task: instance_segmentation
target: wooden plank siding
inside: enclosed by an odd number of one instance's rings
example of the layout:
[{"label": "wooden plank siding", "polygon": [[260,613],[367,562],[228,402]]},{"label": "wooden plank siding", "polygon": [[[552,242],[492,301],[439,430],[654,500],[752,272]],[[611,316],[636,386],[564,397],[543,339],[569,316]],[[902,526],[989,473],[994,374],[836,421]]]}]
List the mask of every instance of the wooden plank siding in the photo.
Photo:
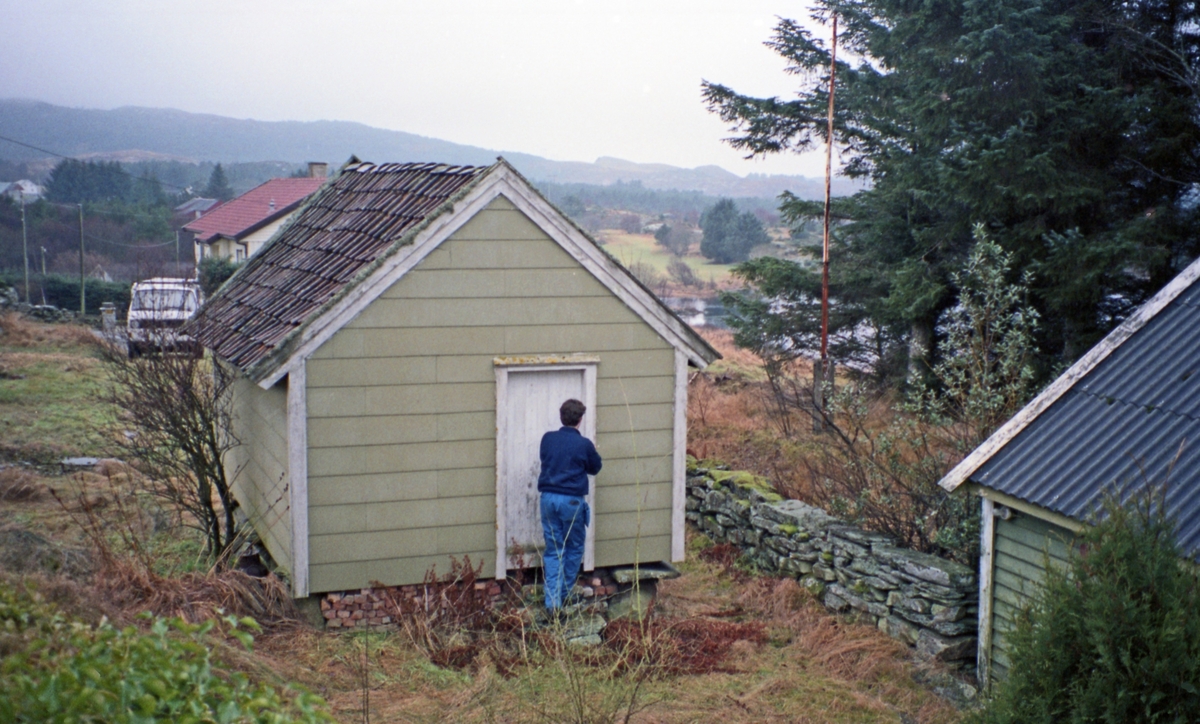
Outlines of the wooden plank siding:
[{"label": "wooden plank siding", "polygon": [[1070,531],[1029,515],[1019,514],[1009,520],[997,518],[995,522],[995,547],[992,592],[992,631],[990,665],[990,676],[994,680],[1005,679],[1010,664],[1011,646],[1010,634],[1015,628],[1017,619],[1030,604],[1044,578],[1047,560],[1053,565],[1066,565],[1068,546],[1075,535]]},{"label": "wooden plank siding", "polygon": [[235,475],[233,489],[242,509],[276,562],[289,572],[292,566],[291,545],[291,522],[288,493],[287,391],[283,383],[265,391],[241,376],[232,384],[233,431],[240,444],[228,453],[227,464]]},{"label": "wooden plank siding", "polygon": [[495,561],[496,357],[580,353],[598,356],[596,438],[605,466],[595,483],[596,566],[669,559],[674,408],[674,349],[502,196],[466,224],[324,344],[307,361],[311,591],[358,589],[376,580],[391,585],[419,582],[431,564],[447,571],[450,556],[467,556],[492,571]]}]

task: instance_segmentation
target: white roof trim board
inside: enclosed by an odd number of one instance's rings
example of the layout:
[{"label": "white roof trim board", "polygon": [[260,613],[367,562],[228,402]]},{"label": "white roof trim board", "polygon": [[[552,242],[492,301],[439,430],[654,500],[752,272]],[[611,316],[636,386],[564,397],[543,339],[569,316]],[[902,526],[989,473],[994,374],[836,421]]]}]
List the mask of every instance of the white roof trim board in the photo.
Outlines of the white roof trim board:
[{"label": "white roof trim board", "polygon": [[939,483],[946,490],[953,491],[965,482],[996,453],[1011,441],[1079,381],[1195,282],[1200,276],[1200,259],[1197,259],[1093,348],[951,470]]},{"label": "white roof trim board", "polygon": [[693,343],[694,332],[597,245],[539,194],[508,164],[502,161],[490,168],[465,196],[456,202],[452,211],[432,219],[410,244],[400,249],[365,279],[355,285],[338,301],[302,327],[299,339],[288,356],[257,383],[267,390],[299,365],[423,259],[499,196],[508,200],[675,348],[685,354],[689,362],[701,369],[708,365],[709,350]]}]

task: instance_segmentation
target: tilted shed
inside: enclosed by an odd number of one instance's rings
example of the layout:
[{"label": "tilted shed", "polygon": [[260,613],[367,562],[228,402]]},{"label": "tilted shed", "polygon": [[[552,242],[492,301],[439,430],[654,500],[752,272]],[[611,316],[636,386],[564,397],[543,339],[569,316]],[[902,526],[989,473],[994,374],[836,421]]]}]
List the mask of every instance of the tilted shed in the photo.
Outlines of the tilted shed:
[{"label": "tilted shed", "polygon": [[365,163],[352,159],[202,308],[192,327],[234,382],[235,434],[241,444],[230,453],[237,497],[276,562],[289,572],[294,596],[421,581],[428,568],[468,555],[499,578],[514,566],[536,564],[541,537],[536,511],[537,445],[543,432],[558,428],[557,407],[567,397],[581,398],[589,408],[581,427],[604,455],[604,470],[594,479],[585,568],[683,559],[687,368],[704,366],[720,356],[590,237],[557,210],[503,159],[489,167]]},{"label": "tilted shed", "polygon": [[951,491],[965,484],[982,497],[978,670],[981,682],[1005,677],[1009,668],[1010,638],[1017,613],[1030,603],[1044,577],[1046,560],[1064,565],[1076,533],[1082,530],[1107,493],[1134,494],[1149,484],[1160,485],[1171,471],[1165,497],[1166,511],[1177,520],[1180,547],[1190,558],[1200,556],[1200,373],[1200,264],[1197,260],[1064,373],[947,475],[940,484]]}]

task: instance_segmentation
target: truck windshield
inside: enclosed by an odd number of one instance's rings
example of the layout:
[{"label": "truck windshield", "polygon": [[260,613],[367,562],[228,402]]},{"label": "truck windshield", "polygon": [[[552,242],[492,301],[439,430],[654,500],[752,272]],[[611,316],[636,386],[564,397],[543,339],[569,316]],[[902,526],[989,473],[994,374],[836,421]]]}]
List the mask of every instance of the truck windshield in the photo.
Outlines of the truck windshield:
[{"label": "truck windshield", "polygon": [[132,308],[135,311],[179,310],[189,312],[195,311],[196,305],[196,296],[193,291],[182,289],[147,289],[138,291],[133,295]]}]

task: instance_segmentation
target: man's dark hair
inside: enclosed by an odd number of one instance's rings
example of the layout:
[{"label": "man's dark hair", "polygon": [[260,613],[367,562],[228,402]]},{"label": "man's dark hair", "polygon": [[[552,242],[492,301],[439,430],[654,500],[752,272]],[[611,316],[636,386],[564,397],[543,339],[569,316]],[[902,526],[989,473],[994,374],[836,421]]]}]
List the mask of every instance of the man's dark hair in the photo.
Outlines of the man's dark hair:
[{"label": "man's dark hair", "polygon": [[563,425],[570,427],[574,427],[578,426],[586,410],[586,406],[578,400],[574,399],[569,399],[560,406],[560,419]]}]

